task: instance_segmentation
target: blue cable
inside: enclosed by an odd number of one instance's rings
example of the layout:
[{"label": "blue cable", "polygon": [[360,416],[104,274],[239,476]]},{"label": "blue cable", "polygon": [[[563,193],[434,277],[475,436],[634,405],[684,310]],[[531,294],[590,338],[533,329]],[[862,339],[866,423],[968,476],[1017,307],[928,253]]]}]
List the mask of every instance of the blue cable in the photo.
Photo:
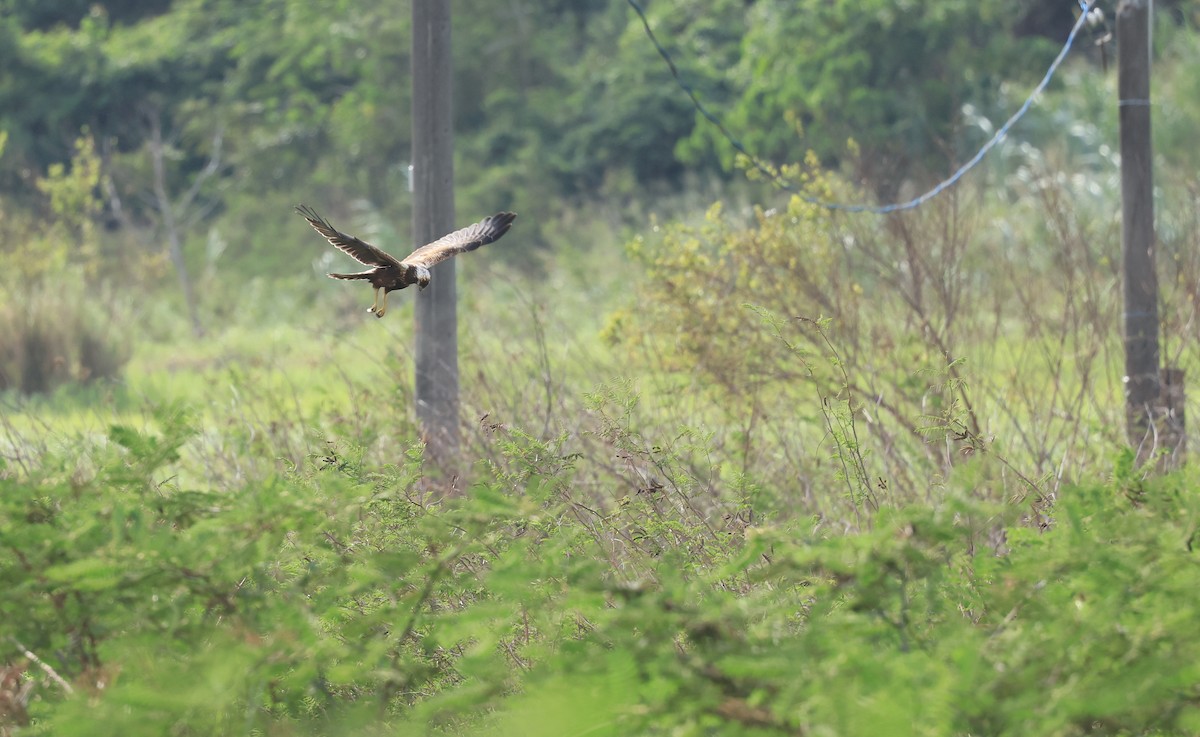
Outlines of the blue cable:
[{"label": "blue cable", "polygon": [[1009,131],[1030,109],[1038,95],[1044,91],[1073,46],[1079,31],[1086,22],[1096,0],[1077,0],[1082,11],[1063,47],[1041,80],[1021,106],[972,157],[949,177],[925,193],[909,201],[879,206],[830,202],[804,194],[775,172],[769,169],[747,150],[741,142],[731,134],[720,120],[703,105],[691,87],[682,79],[672,58],[656,37],[638,0],[627,0],[641,20],[647,35],[667,64],[675,80],[689,97],[697,111],[718,129],[734,148],[748,159],[756,170],[764,174],[782,189],[794,193],[804,201],[830,210],[884,214],[917,208],[953,186],[972,169],[1006,136]]}]

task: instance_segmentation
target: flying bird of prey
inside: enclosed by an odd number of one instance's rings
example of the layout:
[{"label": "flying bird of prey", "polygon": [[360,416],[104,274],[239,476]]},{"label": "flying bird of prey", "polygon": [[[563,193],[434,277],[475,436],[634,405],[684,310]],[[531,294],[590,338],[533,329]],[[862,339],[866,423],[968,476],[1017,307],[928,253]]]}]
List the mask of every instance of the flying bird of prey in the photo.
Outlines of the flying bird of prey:
[{"label": "flying bird of prey", "polygon": [[329,273],[330,278],[346,280],[368,280],[374,288],[375,302],[368,310],[381,319],[386,312],[388,292],[416,284],[423,290],[431,279],[430,268],[437,264],[458,254],[468,252],[499,239],[508,231],[516,217],[516,213],[500,212],[472,225],[453,232],[417,249],[404,259],[399,260],[380,249],[357,238],[340,232],[308,206],[300,205],[295,209],[307,219],[311,226],[334,246],[370,268],[365,271],[347,274]]}]

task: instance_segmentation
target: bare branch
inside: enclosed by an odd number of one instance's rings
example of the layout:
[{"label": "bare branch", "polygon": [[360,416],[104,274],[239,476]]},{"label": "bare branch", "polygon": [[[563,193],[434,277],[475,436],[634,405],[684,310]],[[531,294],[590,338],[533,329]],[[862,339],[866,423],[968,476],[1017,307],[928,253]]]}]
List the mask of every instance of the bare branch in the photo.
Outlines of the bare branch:
[{"label": "bare branch", "polygon": [[198,195],[204,183],[219,170],[220,166],[225,126],[223,122],[218,124],[214,135],[209,159],[204,169],[196,175],[189,190],[179,199],[176,205],[176,210],[181,213],[185,213]]},{"label": "bare branch", "polygon": [[43,661],[35,654],[21,643],[14,637],[9,636],[9,640],[22,652],[23,656],[39,666],[66,694],[73,695],[74,691],[73,687],[66,681],[62,677],[58,675],[54,669]]},{"label": "bare branch", "polygon": [[155,204],[163,218],[164,227],[170,234],[175,230],[173,209],[166,190],[165,155],[165,145],[162,134],[161,114],[155,111],[147,113],[148,122],[150,131],[150,150],[153,173],[153,190],[155,198]]},{"label": "bare branch", "polygon": [[203,334],[203,328],[200,322],[198,309],[191,281],[187,271],[179,225],[175,218],[175,209],[167,191],[167,180],[164,161],[166,147],[163,141],[161,115],[157,110],[152,109],[146,113],[150,130],[150,154],[153,167],[153,188],[168,244],[168,251],[178,276],[193,329],[194,334],[198,336]]}]

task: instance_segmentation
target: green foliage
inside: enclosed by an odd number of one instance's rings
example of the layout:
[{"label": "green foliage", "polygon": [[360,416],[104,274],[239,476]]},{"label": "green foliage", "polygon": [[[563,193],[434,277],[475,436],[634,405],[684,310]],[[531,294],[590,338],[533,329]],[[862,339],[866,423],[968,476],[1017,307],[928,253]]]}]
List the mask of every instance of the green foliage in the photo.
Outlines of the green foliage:
[{"label": "green foliage", "polygon": [[59,164],[51,165],[48,175],[35,181],[36,188],[45,198],[50,217],[42,222],[31,222],[23,211],[10,221],[4,201],[0,201],[0,249],[9,268],[0,278],[0,285],[15,298],[0,303],[0,390],[13,389],[26,394],[48,392],[64,384],[117,378],[132,353],[126,332],[119,327],[119,318],[128,312],[129,304],[104,283],[87,284],[101,273],[102,264],[95,218],[99,208],[94,194],[101,177],[100,164],[92,138],[79,138],[69,167]]},{"label": "green foliage", "polygon": [[[0,30],[0,128],[11,133],[10,155],[0,163],[0,193],[23,199],[28,171],[41,172],[70,158],[72,142],[85,127],[93,133],[114,193],[104,198],[129,239],[161,218],[145,149],[157,119],[170,149],[167,190],[184,192],[209,163],[217,134],[224,144],[216,173],[199,195],[194,212],[176,213],[194,254],[205,236],[200,223],[245,232],[228,259],[239,268],[264,273],[295,266],[295,253],[246,223],[267,223],[297,200],[324,199],[398,221],[397,233],[405,233],[407,164],[410,158],[409,13],[368,0],[268,0],[251,5],[225,0],[69,3],[50,9],[10,0]],[[547,224],[528,240],[541,245],[557,243],[555,224],[575,225],[567,211],[602,196],[633,203],[677,191],[682,183],[728,181],[733,152],[696,113],[626,5],[615,3],[524,0],[508,4],[474,0],[455,7],[454,96],[460,210],[478,213],[506,207],[534,215],[523,222]],[[988,115],[993,92],[1006,80],[1025,77],[1039,62],[1027,41],[1014,41],[995,7],[953,0],[894,7],[888,3],[813,3],[657,0],[647,4],[648,18],[679,62],[684,79],[762,158],[797,161],[811,147],[827,161],[842,155],[849,134],[864,145],[863,163],[883,162],[895,172],[955,150],[960,105],[969,101]],[[805,140],[795,137],[795,122],[805,123]]]},{"label": "green foliage", "polygon": [[[1195,726],[1197,670],[1194,540],[1200,519],[1189,472],[1129,486],[1084,485],[1062,493],[1047,529],[1024,528],[1006,510],[951,493],[937,508],[921,505],[880,513],[869,528],[847,536],[815,531],[796,519],[751,524],[735,536],[708,534],[702,515],[659,516],[679,492],[666,487],[606,510],[587,509],[571,492],[569,463],[478,485],[463,499],[433,503],[423,494],[420,452],[387,469],[366,468],[355,450],[332,447],[292,473],[221,494],[179,486],[173,469],[195,433],[185,413],[163,411],[155,434],[114,426],[90,474],[0,480],[0,585],[8,636],[72,687],[71,693],[29,662],[31,734],[228,734],[262,731],[277,734],[417,733],[432,728],[450,734],[879,734],[1049,734],[1186,733]],[[515,437],[504,455],[524,468],[545,452]],[[639,545],[626,529],[659,517],[654,546]]]},{"label": "green foliage", "polygon": [[[111,314],[146,337],[124,385],[106,396],[59,394],[0,415],[0,733],[26,734],[723,734],[1194,734],[1198,723],[1194,471],[1147,481],[1129,454],[1112,457],[1119,399],[1111,187],[1012,146],[996,190],[975,200],[956,192],[918,213],[871,221],[840,218],[795,199],[774,210],[723,202],[696,225],[655,221],[630,245],[633,266],[588,245],[612,243],[628,220],[663,205],[648,198],[656,183],[689,190],[717,167],[688,107],[622,4],[543,0],[455,5],[460,211],[512,206],[562,249],[541,263],[467,260],[463,306],[464,443],[475,462],[449,480],[424,464],[412,413],[407,320],[366,320],[357,297],[311,277],[309,233],[288,212],[300,182],[382,243],[402,240],[407,108],[407,14],[363,0],[61,4],[1,3],[0,62],[3,187],[47,171],[42,184],[1,200],[4,255],[29,269],[22,298],[0,303],[0,346],[27,323],[65,375],[102,374],[80,335],[102,331]],[[689,64],[683,73],[707,101],[727,102],[752,83],[764,99],[746,121],[768,153],[796,159],[788,115],[819,105],[827,130],[866,130],[867,157],[897,140],[924,157],[927,142],[897,116],[954,113],[971,90],[953,78],[999,11],[957,3],[800,7],[833,30],[814,41],[796,4],[650,2],[651,21]],[[134,239],[152,217],[149,113],[164,127],[167,190],[187,193],[224,132],[221,165],[179,214],[210,310],[222,323],[210,340],[178,340],[179,321],[147,294],[134,321],[121,295],[142,291],[99,285],[93,275],[144,269]],[[1038,135],[1071,131],[1064,155],[1104,144],[1101,85],[1084,73],[1086,90]],[[1187,326],[1195,267],[1182,217],[1163,244],[1175,277],[1163,310]],[[792,72],[830,75],[773,103],[748,74],[760,53],[790,85]],[[817,197],[860,199],[812,159],[787,171]],[[129,223],[99,228],[97,197],[125,202]],[[627,296],[600,346],[595,334],[615,295]],[[61,266],[112,257],[86,276]],[[980,55],[1003,60],[1008,39],[996,38]],[[1108,171],[1101,151],[1087,171]]]},{"label": "green foliage", "polygon": [[[673,223],[632,240],[627,251],[646,273],[628,307],[615,313],[604,335],[651,375],[668,375],[697,415],[723,430],[725,442],[739,447],[758,482],[782,491],[798,477],[822,489],[844,486],[855,511],[925,494],[925,480],[968,465],[979,473],[981,494],[1035,501],[1081,470],[1107,468],[1110,449],[1123,441],[1115,407],[1120,406],[1110,325],[1117,305],[1106,295],[1116,276],[1107,257],[1117,246],[1099,208],[1094,219],[1078,219],[1102,198],[1066,200],[1089,181],[1037,177],[1036,197],[998,207],[988,199],[970,203],[954,191],[918,210],[881,219],[847,218],[794,196],[785,208],[732,212],[718,202],[700,224]],[[854,200],[857,194],[808,159],[808,172],[790,172],[806,182],[805,194],[819,199]],[[1029,240],[1004,236],[1030,220],[1048,224]],[[1072,468],[1048,464],[1048,447],[1068,449]],[[1180,254],[1180,274],[1194,274],[1194,261]],[[824,508],[830,496],[818,493],[805,509]],[[1182,287],[1170,301],[1187,301]]]},{"label": "green foliage", "polygon": [[[52,164],[46,176],[35,180],[36,190],[43,195],[49,215],[45,222],[37,225],[0,223],[5,234],[4,243],[0,247],[11,268],[4,276],[7,286],[20,292],[23,284],[46,282],[69,268],[90,277],[98,273],[98,240],[94,219],[100,209],[94,193],[101,179],[100,164],[92,137],[86,136],[76,140],[74,153],[68,165]],[[17,218],[26,214],[18,211]]]},{"label": "green foliage", "polygon": [[[889,199],[905,177],[923,181],[922,172],[940,173],[966,155],[957,148],[961,106],[970,102],[992,113],[990,101],[1001,84],[1031,75],[1049,61],[1051,46],[1039,40],[1013,40],[1005,24],[1013,18],[1013,7],[958,0],[920,3],[883,0],[869,2],[787,1],[754,2],[748,14],[737,65],[730,70],[737,101],[725,117],[751,151],[766,161],[800,161],[807,150],[814,150],[826,164],[852,157],[855,172]],[[698,127],[685,149],[693,153],[718,145],[730,164],[733,154],[713,127]]]}]

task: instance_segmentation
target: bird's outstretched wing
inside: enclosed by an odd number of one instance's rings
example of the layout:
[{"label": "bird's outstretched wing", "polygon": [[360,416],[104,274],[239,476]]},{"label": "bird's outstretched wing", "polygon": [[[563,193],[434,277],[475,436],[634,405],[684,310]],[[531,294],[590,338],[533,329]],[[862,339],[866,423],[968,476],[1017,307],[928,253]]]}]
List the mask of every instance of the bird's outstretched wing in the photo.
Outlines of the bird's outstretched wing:
[{"label": "bird's outstretched wing", "polygon": [[340,232],[308,206],[302,205],[296,207],[297,212],[306,218],[312,227],[324,237],[334,246],[365,265],[382,267],[391,266],[397,266],[401,263],[396,258],[380,249],[357,238]]},{"label": "bird's outstretched wing", "polygon": [[497,240],[508,231],[516,217],[516,213],[502,212],[486,218],[479,222],[451,233],[429,244],[420,247],[402,261],[406,264],[412,264],[430,267],[458,254],[470,251]]}]

